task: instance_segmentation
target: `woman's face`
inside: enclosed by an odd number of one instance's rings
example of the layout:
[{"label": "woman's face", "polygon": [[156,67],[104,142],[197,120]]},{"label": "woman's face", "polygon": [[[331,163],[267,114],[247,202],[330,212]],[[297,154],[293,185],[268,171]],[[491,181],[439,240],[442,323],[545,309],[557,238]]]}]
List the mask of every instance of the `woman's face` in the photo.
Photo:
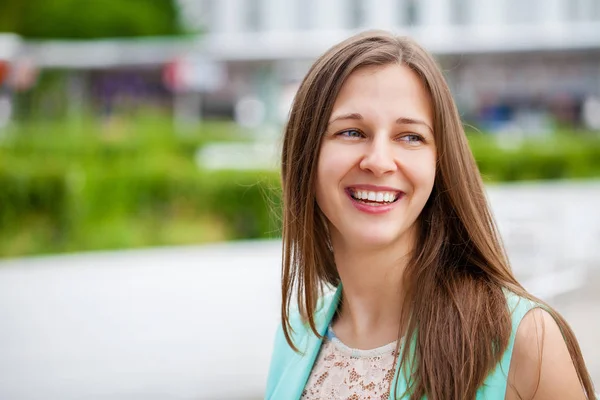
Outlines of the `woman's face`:
[{"label": "woman's face", "polygon": [[316,195],[317,203],[329,222],[329,230],[334,247],[349,246],[356,248],[377,248],[398,245],[411,247],[413,227],[432,191],[436,170],[436,148],[434,140],[432,108],[428,93],[416,74],[404,65],[392,64],[386,66],[366,67],[354,71],[344,83],[334,105],[327,130],[322,140],[317,172]]}]

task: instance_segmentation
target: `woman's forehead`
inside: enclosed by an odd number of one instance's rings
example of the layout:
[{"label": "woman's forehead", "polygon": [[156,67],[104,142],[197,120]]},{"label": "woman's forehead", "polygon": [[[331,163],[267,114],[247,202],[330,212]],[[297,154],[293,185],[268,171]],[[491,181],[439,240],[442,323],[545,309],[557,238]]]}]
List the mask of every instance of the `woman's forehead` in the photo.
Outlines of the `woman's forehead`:
[{"label": "woman's forehead", "polygon": [[360,114],[363,118],[367,118],[371,115],[394,114],[396,119],[402,117],[423,120],[431,123],[433,112],[429,94],[418,75],[408,67],[400,64],[390,64],[383,66],[372,66],[360,68],[351,73],[344,83],[335,101],[330,119],[331,121],[343,115]]}]

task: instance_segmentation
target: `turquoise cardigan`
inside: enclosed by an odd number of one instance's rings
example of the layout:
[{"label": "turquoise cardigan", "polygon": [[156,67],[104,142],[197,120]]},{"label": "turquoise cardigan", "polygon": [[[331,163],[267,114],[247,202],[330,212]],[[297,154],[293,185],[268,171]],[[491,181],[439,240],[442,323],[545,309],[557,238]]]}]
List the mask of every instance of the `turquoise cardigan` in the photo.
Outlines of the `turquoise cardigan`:
[{"label": "turquoise cardigan", "polygon": [[[265,399],[270,400],[287,400],[300,399],[316,358],[320,349],[322,340],[317,337],[301,319],[299,313],[295,312],[290,317],[290,322],[294,332],[292,336],[294,343],[304,354],[298,354],[291,349],[285,339],[281,325],[277,330],[267,383]],[[505,291],[512,318],[512,330],[508,347],[494,371],[489,374],[484,383],[477,392],[477,400],[505,400],[507,378],[517,329],[522,319],[529,310],[536,307],[535,303],[520,297],[509,291]],[[341,287],[334,292],[320,299],[315,316],[316,330],[323,336],[330,323],[337,308],[341,293]],[[406,391],[406,383],[402,374],[398,374],[398,365],[396,371],[397,386],[396,399],[401,399],[401,395]],[[395,387],[395,380],[391,387]],[[393,399],[391,393],[389,399]]]}]

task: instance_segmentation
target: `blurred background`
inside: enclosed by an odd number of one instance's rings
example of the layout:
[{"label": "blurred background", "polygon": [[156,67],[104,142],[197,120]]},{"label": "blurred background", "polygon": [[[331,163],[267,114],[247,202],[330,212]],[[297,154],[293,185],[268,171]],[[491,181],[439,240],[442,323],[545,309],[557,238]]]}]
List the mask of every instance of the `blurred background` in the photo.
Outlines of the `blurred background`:
[{"label": "blurred background", "polygon": [[412,36],[436,56],[453,91],[516,275],[530,291],[553,304],[574,327],[596,384],[600,379],[600,0],[99,0],[0,0],[0,325],[0,399],[256,399],[262,397],[274,332],[278,320],[280,244],[278,152],[282,129],[299,82],[317,56],[347,36],[371,27]]}]

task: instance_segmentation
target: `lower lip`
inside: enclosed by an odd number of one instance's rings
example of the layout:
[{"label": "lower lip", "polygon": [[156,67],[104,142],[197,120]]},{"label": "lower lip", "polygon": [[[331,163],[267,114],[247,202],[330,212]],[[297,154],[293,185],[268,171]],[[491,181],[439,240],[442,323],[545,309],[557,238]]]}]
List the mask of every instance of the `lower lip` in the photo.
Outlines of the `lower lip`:
[{"label": "lower lip", "polygon": [[360,202],[355,199],[347,191],[347,194],[353,205],[356,208],[360,211],[371,214],[382,214],[390,211],[397,205],[404,195],[403,193],[400,193],[397,200],[395,202],[383,205],[371,205],[364,203]]}]

